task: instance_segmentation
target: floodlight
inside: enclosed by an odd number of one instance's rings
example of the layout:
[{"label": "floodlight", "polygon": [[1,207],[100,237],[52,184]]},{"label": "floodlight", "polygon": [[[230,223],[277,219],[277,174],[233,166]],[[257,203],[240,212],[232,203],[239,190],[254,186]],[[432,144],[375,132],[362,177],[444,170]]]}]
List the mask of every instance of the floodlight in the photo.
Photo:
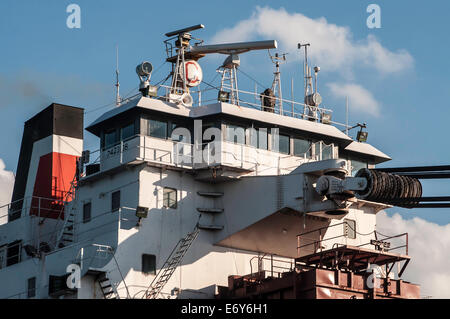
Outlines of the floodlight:
[{"label": "floodlight", "polygon": [[153,67],[151,63],[146,61],[140,64],[136,67],[136,73],[140,76],[144,77],[145,76],[149,76],[151,73],[153,69]]},{"label": "floodlight", "polygon": [[358,130],[357,137],[357,141],[360,142],[366,142],[367,140],[368,134],[369,133],[361,130],[359,132]]}]

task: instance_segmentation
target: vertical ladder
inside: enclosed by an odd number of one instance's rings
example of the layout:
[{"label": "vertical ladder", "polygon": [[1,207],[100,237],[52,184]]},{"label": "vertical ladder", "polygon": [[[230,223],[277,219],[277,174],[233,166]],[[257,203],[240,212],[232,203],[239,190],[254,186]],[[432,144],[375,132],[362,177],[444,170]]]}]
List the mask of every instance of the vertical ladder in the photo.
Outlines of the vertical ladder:
[{"label": "vertical ladder", "polygon": [[61,248],[74,242],[74,235],[75,217],[74,210],[72,209],[67,217],[63,226],[59,241],[58,242],[58,248]]},{"label": "vertical ladder", "polygon": [[197,224],[192,232],[187,234],[184,238],[180,239],[179,241],[152,282],[148,290],[145,292],[144,297],[148,299],[156,299],[161,291],[169,280],[184,257],[186,253],[198,235],[200,230],[199,229]]},{"label": "vertical ladder", "polygon": [[101,273],[103,274],[100,274],[97,280],[97,282],[98,282],[104,297],[104,299],[120,299],[120,297],[116,289],[116,288],[111,282],[106,273]]}]

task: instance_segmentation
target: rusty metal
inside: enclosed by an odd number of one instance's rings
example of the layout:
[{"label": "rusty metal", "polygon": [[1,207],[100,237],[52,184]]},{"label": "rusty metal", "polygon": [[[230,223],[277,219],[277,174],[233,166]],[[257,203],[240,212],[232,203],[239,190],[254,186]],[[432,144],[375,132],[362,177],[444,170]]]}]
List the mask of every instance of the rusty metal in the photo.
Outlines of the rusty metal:
[{"label": "rusty metal", "polygon": [[259,273],[260,282],[250,281],[248,276],[228,276],[228,287],[219,287],[217,298],[222,299],[230,299],[234,298],[245,299],[263,298],[278,299],[393,299],[420,298],[420,290],[419,286],[404,281],[400,279],[381,278],[382,283],[381,287],[372,288],[369,284],[370,272],[359,274],[348,271],[321,269],[314,268],[305,270],[286,272],[279,278],[264,278],[265,273]]}]

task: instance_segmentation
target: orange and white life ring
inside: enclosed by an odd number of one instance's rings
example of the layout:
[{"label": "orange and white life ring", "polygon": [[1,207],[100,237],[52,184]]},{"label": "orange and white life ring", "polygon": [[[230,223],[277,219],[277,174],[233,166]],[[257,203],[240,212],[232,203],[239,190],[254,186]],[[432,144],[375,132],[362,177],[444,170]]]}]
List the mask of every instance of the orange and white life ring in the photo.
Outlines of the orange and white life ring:
[{"label": "orange and white life ring", "polygon": [[201,68],[198,62],[194,60],[188,60],[184,62],[184,72],[186,84],[187,86],[192,87],[198,86],[201,82],[203,77],[203,73]]}]

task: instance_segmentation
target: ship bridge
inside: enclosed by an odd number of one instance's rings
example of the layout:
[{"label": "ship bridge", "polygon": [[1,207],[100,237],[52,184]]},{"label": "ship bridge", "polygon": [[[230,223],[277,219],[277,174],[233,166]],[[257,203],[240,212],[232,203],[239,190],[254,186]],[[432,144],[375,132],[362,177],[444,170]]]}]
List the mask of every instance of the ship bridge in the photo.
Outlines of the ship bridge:
[{"label": "ship bridge", "polygon": [[212,179],[223,180],[248,175],[256,175],[287,174],[303,163],[320,160],[343,158],[351,160],[353,171],[389,160],[389,157],[369,144],[356,142],[333,125],[308,120],[305,114],[283,112],[279,114],[272,112],[266,112],[256,107],[237,106],[229,103],[218,101],[210,104],[187,107],[181,104],[165,101],[164,97],[154,98],[140,96],[130,100],[119,107],[105,113],[87,127],[87,130],[100,138],[100,149],[90,150],[89,159],[86,163],[85,181],[117,169],[123,165],[136,165],[144,163],[151,166],[162,166],[170,169],[185,170],[195,173],[198,179]]}]

